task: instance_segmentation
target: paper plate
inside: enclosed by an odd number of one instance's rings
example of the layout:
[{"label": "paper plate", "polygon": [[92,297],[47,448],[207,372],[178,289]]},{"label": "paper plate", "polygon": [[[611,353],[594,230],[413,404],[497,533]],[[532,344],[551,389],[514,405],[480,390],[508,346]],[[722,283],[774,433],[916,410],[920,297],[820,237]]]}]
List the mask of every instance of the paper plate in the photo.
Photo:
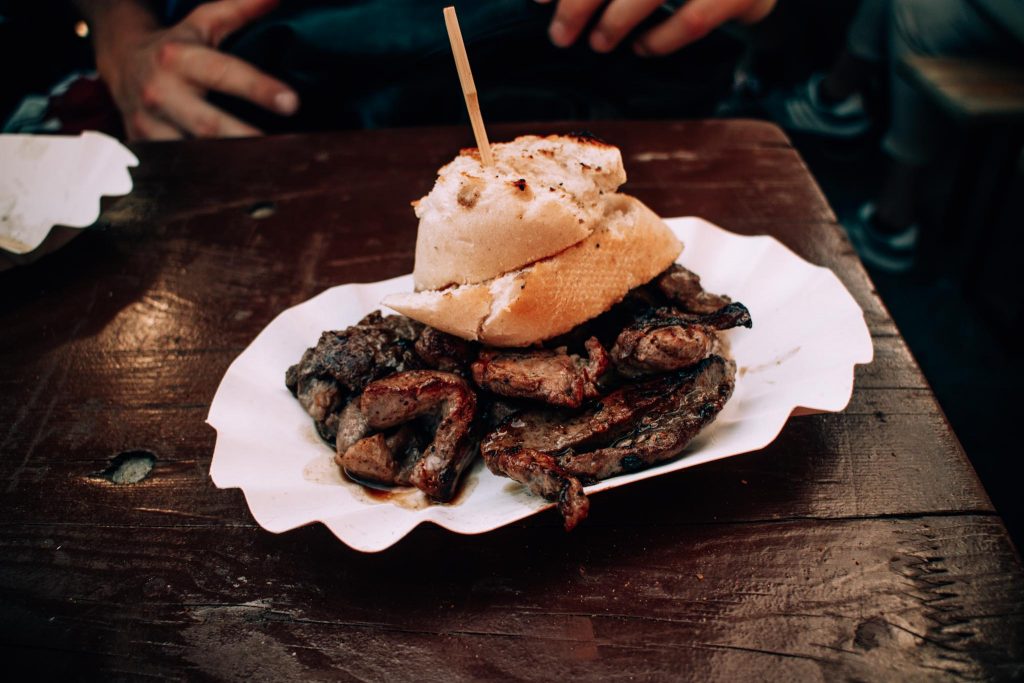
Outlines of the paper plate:
[{"label": "paper plate", "polygon": [[[325,330],[345,328],[376,308],[386,294],[412,290],[411,275],[375,283],[340,285],[278,315],[230,366],[213,400],[207,421],[218,433],[210,474],[218,488],[241,487],[255,520],[268,531],[281,532],[317,521],[326,525],[340,540],[360,551],[375,552],[391,546],[419,524],[429,521],[458,533],[475,534],[493,530],[552,506],[511,480],[493,475],[478,460],[466,476],[461,492],[452,504],[432,505],[415,489],[383,500],[359,485],[343,480],[332,460],[333,452],[317,435],[311,419],[284,386],[284,373]],[[861,309],[831,270],[811,265],[770,237],[741,237],[696,218],[679,218],[666,221],[686,246],[678,261],[699,274],[708,291],[727,294],[749,307],[755,326],[726,332],[739,369],[735,393],[715,422],[695,439],[680,458],[654,468],[605,480],[586,488],[588,495],[719,459],[760,449],[774,440],[794,410],[841,411],[852,394],[855,364],[871,362],[873,346]]]},{"label": "paper plate", "polygon": [[116,139],[98,132],[87,131],[78,136],[34,135],[0,135],[0,249],[19,255],[27,254],[40,246],[55,225],[83,228],[95,223],[100,213],[101,196],[119,196],[131,192],[132,181],[128,168],[138,166],[138,159]]}]

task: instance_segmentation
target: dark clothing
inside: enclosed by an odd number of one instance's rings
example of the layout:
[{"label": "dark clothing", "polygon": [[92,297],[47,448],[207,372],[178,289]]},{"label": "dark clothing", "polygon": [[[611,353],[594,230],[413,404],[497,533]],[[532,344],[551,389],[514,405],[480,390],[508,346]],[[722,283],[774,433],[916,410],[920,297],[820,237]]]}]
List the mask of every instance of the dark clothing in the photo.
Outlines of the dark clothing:
[{"label": "dark clothing", "polygon": [[[295,87],[303,103],[298,115],[284,120],[250,105],[216,96],[217,104],[268,131],[458,123],[467,117],[441,12],[452,0],[343,0],[332,2],[291,0],[271,14],[229,37],[221,48],[244,59]],[[490,0],[456,5],[486,121],[615,118],[674,118],[707,116],[730,90],[734,64],[743,46],[736,40],[719,31],[674,55],[654,60],[634,57],[628,43],[611,55],[596,54],[582,43],[565,51],[551,45],[546,35],[553,8],[527,0]],[[171,20],[178,21],[197,4],[194,0],[176,0]]]}]

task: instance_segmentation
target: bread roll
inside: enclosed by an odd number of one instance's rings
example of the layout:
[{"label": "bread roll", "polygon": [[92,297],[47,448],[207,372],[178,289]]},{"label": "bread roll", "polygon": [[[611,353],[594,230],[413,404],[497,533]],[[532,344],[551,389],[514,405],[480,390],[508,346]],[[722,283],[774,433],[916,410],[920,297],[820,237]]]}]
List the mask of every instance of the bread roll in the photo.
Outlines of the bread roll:
[{"label": "bread roll", "polygon": [[[557,253],[484,281],[450,287],[439,291],[424,291],[389,296],[382,301],[388,307],[431,326],[463,338],[503,347],[526,346],[561,334],[605,311],[620,300],[633,288],[649,281],[675,261],[682,247],[678,240],[661,219],[636,198],[622,194],[601,194],[594,208],[593,228],[589,235]],[[469,267],[476,256],[467,255],[462,267]]]},{"label": "bread roll", "polygon": [[589,237],[598,227],[604,211],[602,199],[616,190],[626,179],[619,149],[592,138],[580,136],[522,136],[511,142],[492,144],[495,166],[484,169],[476,149],[464,150],[459,156],[440,170],[433,190],[414,205],[420,219],[413,276],[416,291],[440,290],[450,286],[485,282],[553,255]]}]

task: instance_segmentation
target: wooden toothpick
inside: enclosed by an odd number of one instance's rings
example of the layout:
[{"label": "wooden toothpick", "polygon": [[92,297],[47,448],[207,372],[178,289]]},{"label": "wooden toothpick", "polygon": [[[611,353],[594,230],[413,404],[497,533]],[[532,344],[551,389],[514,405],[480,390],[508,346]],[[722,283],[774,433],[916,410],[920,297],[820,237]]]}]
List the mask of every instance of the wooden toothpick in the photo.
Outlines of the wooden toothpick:
[{"label": "wooden toothpick", "polygon": [[478,96],[454,6],[444,8],[444,16],[454,58],[477,146],[484,166],[493,166],[494,162],[479,105]]}]

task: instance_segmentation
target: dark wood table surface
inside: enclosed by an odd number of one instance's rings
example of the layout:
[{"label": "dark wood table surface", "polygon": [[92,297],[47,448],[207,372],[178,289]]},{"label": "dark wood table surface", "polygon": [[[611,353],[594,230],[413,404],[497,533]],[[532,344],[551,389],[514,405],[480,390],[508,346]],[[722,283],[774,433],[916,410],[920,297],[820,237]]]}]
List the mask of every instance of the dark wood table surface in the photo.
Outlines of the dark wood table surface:
[{"label": "dark wood table surface", "polygon": [[[740,234],[772,234],[809,261],[833,268],[863,308],[875,343],[875,362],[857,369],[855,393],[846,412],[791,419],[775,443],[763,450],[599,494],[584,525],[567,535],[553,510],[482,536],[460,536],[426,524],[387,551],[369,556],[349,549],[318,524],[276,536],[255,525],[239,490],[217,490],[207,474],[216,433],[203,422],[215,390],[229,363],[277,313],[335,284],[383,279],[411,271],[416,224],[409,202],[429,190],[436,169],[472,140],[467,128],[427,129],[140,145],[133,194],[107,203],[99,224],[44,260],[0,274],[0,643],[6,667],[74,677],[125,677],[406,680],[551,679],[1007,679],[1024,676],[1024,575],[1018,555],[918,367],[803,162],[778,128],[756,121],[593,123],[586,127],[622,148],[630,179],[626,188],[664,216],[699,215]],[[149,475],[137,483],[112,482],[112,459],[133,450],[156,457]],[[572,125],[492,126],[492,140],[523,132],[567,131]]]}]

